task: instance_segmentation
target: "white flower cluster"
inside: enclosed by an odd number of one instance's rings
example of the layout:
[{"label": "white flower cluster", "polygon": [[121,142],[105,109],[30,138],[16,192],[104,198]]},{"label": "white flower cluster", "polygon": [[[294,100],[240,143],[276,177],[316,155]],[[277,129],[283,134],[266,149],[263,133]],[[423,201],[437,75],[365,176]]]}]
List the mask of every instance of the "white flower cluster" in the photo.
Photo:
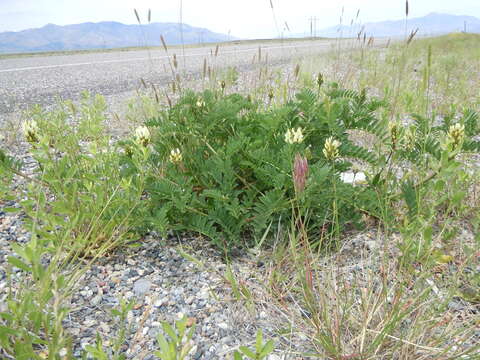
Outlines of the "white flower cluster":
[{"label": "white flower cluster", "polygon": [[179,148],[176,148],[171,150],[169,158],[170,162],[175,163],[173,164],[179,163],[181,162],[183,158],[181,152]]},{"label": "white flower cluster", "polygon": [[34,120],[28,120],[30,121],[25,121],[22,126],[22,130],[25,137],[29,143],[35,143],[39,141],[38,134],[39,131],[37,122]]},{"label": "white flower cluster", "polygon": [[297,144],[299,144],[303,142],[304,138],[303,131],[302,133],[302,128],[298,127],[296,130],[292,128],[293,129],[288,129],[285,135],[285,142],[289,144],[299,143]]},{"label": "white flower cluster", "polygon": [[464,125],[457,123],[457,124],[450,126],[447,135],[448,141],[449,145],[450,143],[454,150],[455,149],[463,142],[463,140],[465,133],[465,129]]},{"label": "white flower cluster", "polygon": [[135,138],[138,143],[145,147],[149,144],[151,139],[151,135],[150,132],[146,126],[140,126],[142,127],[138,127],[135,132]]},{"label": "white flower cluster", "polygon": [[31,143],[35,143],[39,141],[38,134],[39,130],[37,122],[35,120],[31,120],[23,123],[22,128],[22,130],[27,141]]},{"label": "white flower cluster", "polygon": [[325,142],[324,146],[323,153],[327,160],[335,160],[339,155],[339,148],[341,144],[341,142],[337,140],[336,141],[333,137],[329,137]]}]

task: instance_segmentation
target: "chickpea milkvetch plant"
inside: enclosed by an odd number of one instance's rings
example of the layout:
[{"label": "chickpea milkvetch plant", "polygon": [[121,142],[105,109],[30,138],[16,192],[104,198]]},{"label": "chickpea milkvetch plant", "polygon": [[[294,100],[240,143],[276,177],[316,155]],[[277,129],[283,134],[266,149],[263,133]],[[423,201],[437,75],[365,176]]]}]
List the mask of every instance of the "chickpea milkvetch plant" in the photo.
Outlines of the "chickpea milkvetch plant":
[{"label": "chickpea milkvetch plant", "polygon": [[[405,240],[400,244],[405,264],[420,261],[424,263],[434,263],[444,256],[442,252],[448,241],[455,233],[456,229],[449,229],[448,216],[461,213],[469,194],[469,188],[472,183],[472,178],[466,167],[469,161],[468,153],[478,153],[480,149],[480,142],[478,136],[480,129],[478,113],[467,109],[453,122],[450,117],[444,116],[436,125],[434,117],[429,118],[416,115],[413,123],[406,127],[398,126],[398,133],[397,138],[398,148],[394,156],[397,162],[403,162],[403,176],[390,182],[390,186],[399,188],[392,196],[393,201],[401,198],[404,202],[405,215],[402,229]],[[444,238],[439,242],[434,243],[434,227],[440,228],[439,235]]]},{"label": "chickpea milkvetch plant", "polygon": [[[443,124],[434,126],[434,120],[415,115],[409,125],[389,120],[387,101],[367,96],[365,89],[359,92],[342,89],[334,83],[327,86],[320,82],[318,90],[304,89],[286,104],[267,107],[239,94],[226,95],[222,92],[206,91],[199,93],[186,91],[178,102],[145,123],[152,131],[152,151],[149,158],[151,171],[147,179],[148,209],[145,225],[148,229],[164,231],[168,229],[197,232],[211,239],[215,245],[227,253],[237,246],[251,244],[268,229],[274,234],[278,225],[288,224],[292,216],[292,205],[299,206],[310,238],[316,244],[328,244],[323,240],[338,236],[345,227],[362,226],[365,214],[384,221],[384,225],[391,225],[396,212],[405,204],[407,213],[414,215],[415,199],[440,174],[456,164],[454,155],[461,152],[478,151],[474,137],[478,132],[474,112],[468,112],[454,123],[446,117]],[[308,172],[303,191],[296,193],[294,169],[297,155],[308,161]],[[361,133],[374,138],[373,145],[358,145],[351,132]],[[441,156],[444,136],[449,137],[449,152]],[[348,172],[358,176],[362,181],[343,182]],[[470,130],[461,140],[462,125]]]},{"label": "chickpea milkvetch plant", "polygon": [[[351,167],[350,158],[370,162],[375,161],[376,154],[353,143],[348,136],[349,129],[359,129],[381,135],[385,132],[385,122],[376,118],[376,112],[385,104],[377,99],[369,100],[365,95],[339,89],[335,84],[323,91],[316,92],[306,89],[297,94],[295,99],[281,106],[264,109],[260,104],[238,94],[226,95],[209,91],[201,93],[186,92],[176,105],[160,113],[145,124],[152,129],[153,152],[149,161],[157,168],[147,181],[150,206],[149,226],[157,230],[172,229],[194,231],[209,237],[219,247],[227,252],[234,247],[247,243],[279,220],[289,221],[295,190],[292,172],[295,157],[297,153],[309,161],[310,171],[301,199],[302,208],[309,209],[308,231],[318,239],[334,229],[350,225],[360,225],[361,211],[376,211],[376,193],[367,187],[355,187],[341,181],[340,174]],[[334,194],[332,190],[334,184],[338,191]]]}]

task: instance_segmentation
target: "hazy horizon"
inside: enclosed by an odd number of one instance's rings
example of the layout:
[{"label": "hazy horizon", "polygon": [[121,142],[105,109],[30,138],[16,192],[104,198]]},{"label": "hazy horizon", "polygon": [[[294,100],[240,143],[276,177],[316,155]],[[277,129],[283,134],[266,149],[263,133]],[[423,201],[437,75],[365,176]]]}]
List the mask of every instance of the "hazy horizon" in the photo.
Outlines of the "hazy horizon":
[{"label": "hazy horizon", "polygon": [[[356,19],[357,11],[360,10],[357,22],[363,23],[390,20],[405,19],[405,0],[390,0],[387,7],[385,0],[341,0],[327,3],[304,0],[273,0],[273,14],[269,0],[245,0],[241,2],[228,0],[210,0],[201,2],[193,0],[183,0],[183,22],[193,26],[206,28],[212,31],[243,38],[275,37],[281,34],[298,34],[310,32],[311,17],[316,17],[316,30],[339,24],[343,8],[343,24],[347,24]],[[45,26],[47,24],[65,25],[89,22],[114,21],[126,24],[137,24],[133,9],[137,9],[143,23],[147,22],[148,9],[151,9],[151,22],[180,22],[180,0],[159,4],[158,0],[105,0],[101,2],[92,0],[75,1],[47,0],[25,0],[20,3],[16,0],[0,0],[0,32],[9,31],[18,31]],[[458,0],[454,2],[443,0],[424,0],[420,2],[409,0],[409,18],[424,16],[433,12],[480,17],[480,0]]]}]

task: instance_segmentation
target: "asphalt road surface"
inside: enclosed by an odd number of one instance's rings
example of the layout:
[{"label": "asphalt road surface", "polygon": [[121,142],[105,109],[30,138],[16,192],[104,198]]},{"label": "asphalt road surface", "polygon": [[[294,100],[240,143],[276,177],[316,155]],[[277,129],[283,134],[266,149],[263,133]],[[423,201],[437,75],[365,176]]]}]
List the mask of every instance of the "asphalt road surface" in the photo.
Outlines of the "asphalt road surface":
[{"label": "asphalt road surface", "polygon": [[141,78],[160,87],[171,81],[172,75],[168,62],[176,52],[180,72],[194,77],[202,74],[204,59],[207,59],[208,64],[217,68],[235,66],[241,71],[251,69],[254,56],[257,60],[260,46],[262,61],[268,59],[268,63],[273,65],[286,64],[297,58],[324,53],[331,49],[336,40],[316,40],[314,41],[296,41],[230,45],[219,45],[218,56],[214,56],[215,47],[211,46],[185,48],[183,57],[181,48],[169,49],[169,55],[162,49],[119,51],[96,52],[61,55],[30,56],[0,59],[0,120],[34,104],[51,105],[59,98],[77,100],[82,91],[86,90],[112,98],[133,91],[139,87]]}]

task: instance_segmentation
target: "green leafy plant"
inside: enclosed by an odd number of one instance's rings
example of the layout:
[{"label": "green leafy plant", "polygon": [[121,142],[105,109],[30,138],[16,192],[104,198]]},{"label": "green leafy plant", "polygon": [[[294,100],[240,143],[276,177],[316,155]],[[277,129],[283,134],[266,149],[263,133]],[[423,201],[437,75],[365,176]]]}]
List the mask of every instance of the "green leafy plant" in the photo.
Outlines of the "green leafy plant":
[{"label": "green leafy plant", "polygon": [[118,318],[119,327],[120,329],[114,339],[110,339],[109,342],[110,346],[104,347],[104,342],[99,334],[97,334],[95,346],[89,345],[85,346],[85,351],[82,358],[86,359],[90,356],[98,360],[121,360],[126,359],[126,355],[122,353],[122,345],[125,343],[127,327],[126,321],[128,312],[132,310],[136,302],[132,300],[128,302],[121,298],[119,309],[112,309],[111,313],[113,317]]},{"label": "green leafy plant", "polygon": [[195,330],[195,323],[187,331],[187,324],[188,318],[184,315],[182,318],[176,321],[174,326],[172,326],[166,322],[162,322],[162,328],[165,334],[158,334],[157,339],[160,350],[154,352],[154,354],[163,360],[184,360],[193,348],[192,338]]},{"label": "green leafy plant", "polygon": [[[119,146],[112,142],[104,127],[104,114],[105,104],[101,97],[92,99],[86,93],[80,109],[66,103],[60,104],[58,109],[48,112],[38,108],[33,111],[31,120],[24,125],[25,138],[31,143],[31,154],[36,162],[35,173],[28,175],[31,185],[29,189],[31,198],[39,194],[38,205],[28,200],[23,203],[24,209],[31,218],[41,219],[37,231],[40,236],[51,236],[57,234],[61,239],[68,230],[70,245],[78,250],[76,254],[88,257],[96,254],[96,249],[106,246],[112,248],[113,240],[126,239],[125,234],[133,228],[133,214],[140,200],[143,190],[143,178],[137,174],[133,176],[123,173],[122,166],[123,155]],[[135,161],[145,163],[148,156],[144,146],[139,143],[134,149],[132,157]],[[76,226],[65,228],[65,218]],[[73,116],[77,124],[70,124],[68,118]],[[138,168],[141,176],[142,165],[138,164]]]},{"label": "green leafy plant", "polygon": [[[15,269],[16,277],[10,277],[10,289],[7,299],[7,310],[0,314],[0,344],[6,353],[19,359],[56,358],[70,354],[72,341],[63,330],[62,321],[70,311],[65,304],[80,277],[93,261],[132,240],[133,215],[143,193],[143,179],[136,173],[134,177],[123,173],[121,162],[123,155],[117,146],[113,145],[103,126],[105,105],[101,97],[92,99],[85,94],[80,110],[68,103],[63,103],[55,110],[47,112],[37,107],[23,127],[24,136],[31,146],[30,153],[37,164],[32,173],[25,173],[20,162],[0,151],[1,199],[14,199],[17,194],[8,186],[14,176],[22,177],[26,182],[15,191],[24,191],[23,200],[19,201],[22,211],[26,214],[24,225],[30,232],[30,240],[24,245],[15,243],[11,245],[15,255],[8,258],[11,274]],[[148,148],[138,140],[131,156],[138,163],[137,170],[148,156]],[[73,117],[75,124],[69,123],[68,117]],[[10,211],[21,211],[17,208]]]},{"label": "green leafy plant", "polygon": [[[297,153],[302,154],[309,161],[310,173],[301,201],[303,207],[310,209],[309,232],[321,236],[336,226],[342,227],[348,224],[359,224],[361,211],[375,211],[375,193],[368,188],[352,186],[341,181],[340,173],[349,169],[351,165],[350,158],[374,163],[377,157],[374,153],[353,143],[348,136],[348,129],[357,129],[381,135],[385,132],[385,123],[375,117],[375,111],[383,105],[381,101],[367,99],[366,94],[343,90],[334,84],[323,95],[307,89],[297,94],[296,99],[275,109],[262,110],[259,104],[237,94],[222,96],[209,91],[199,94],[187,92],[175,106],[146,123],[154,129],[152,139],[156,153],[150,159],[158,169],[149,179],[147,188],[151,201],[151,227],[164,230],[169,227],[178,230],[195,231],[208,237],[219,247],[228,252],[234,247],[242,244],[241,240],[259,236],[272,222],[276,225],[278,219],[288,221],[295,192],[292,176],[294,158]],[[335,139],[340,155],[327,158],[323,150],[328,138]]]},{"label": "green leafy plant", "polygon": [[242,360],[243,358],[242,354],[248,358],[254,360],[261,360],[266,358],[270,354],[274,351],[274,340],[269,340],[264,343],[263,338],[263,334],[260,328],[257,332],[256,337],[255,348],[253,349],[249,348],[245,346],[240,346],[239,349],[234,352],[234,360]]}]

